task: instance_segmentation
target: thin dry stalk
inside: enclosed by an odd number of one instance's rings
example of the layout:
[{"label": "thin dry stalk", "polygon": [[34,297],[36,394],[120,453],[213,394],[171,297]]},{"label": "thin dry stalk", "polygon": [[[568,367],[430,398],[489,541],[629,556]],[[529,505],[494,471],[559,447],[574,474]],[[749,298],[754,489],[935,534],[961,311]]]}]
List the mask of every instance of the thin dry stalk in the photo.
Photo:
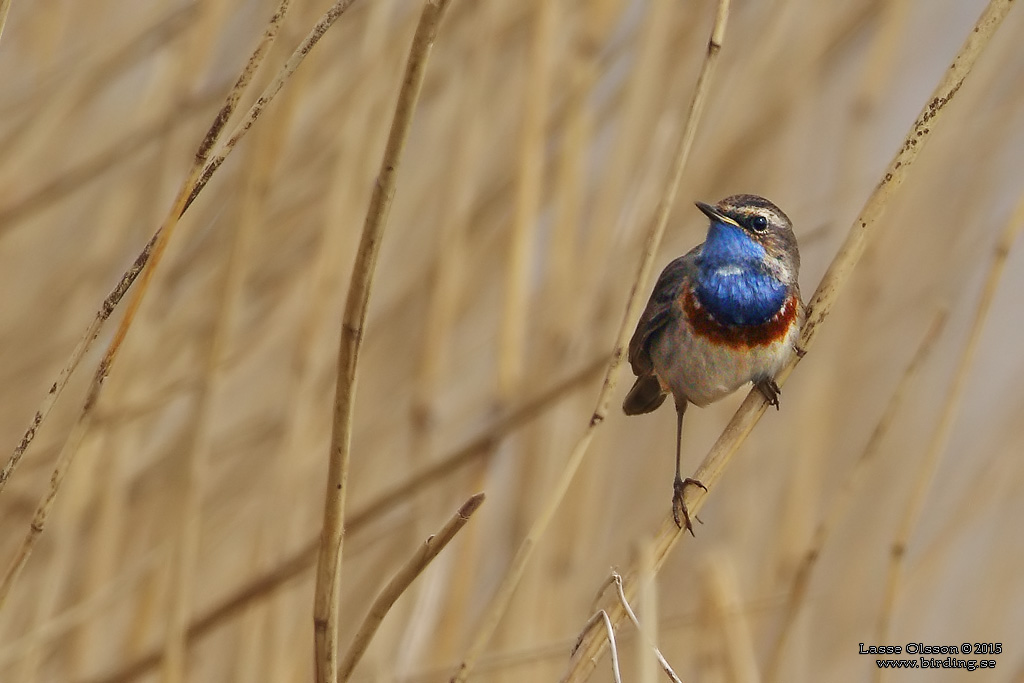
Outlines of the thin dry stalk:
[{"label": "thin dry stalk", "polygon": [[[945,398],[941,414],[929,444],[901,524],[891,546],[885,596],[879,617],[877,635],[883,639],[889,637],[892,618],[902,586],[907,546],[920,520],[928,494],[933,484],[939,462],[946,447],[961,404],[968,377],[993,300],[1000,284],[1008,256],[1016,240],[1024,228],[1024,196],[1023,194],[996,244],[984,286],[974,316],[967,341],[959,357],[951,385]],[[880,680],[882,673],[876,673],[875,680]]]},{"label": "thin dry stalk", "polygon": [[57,462],[51,475],[48,489],[38,504],[29,527],[24,537],[0,582],[0,610],[4,608],[12,587],[17,581],[45,527],[61,484],[66,474],[74,455],[78,450],[90,425],[88,420],[77,422],[69,435],[58,457]]},{"label": "thin dry stalk", "polygon": [[263,35],[228,95],[196,152],[194,161],[164,221],[108,296],[62,368],[32,420],[24,435],[0,473],[0,488],[1,492],[75,370],[105,323],[128,290],[140,275],[142,279],[126,310],[125,315],[96,372],[83,411],[83,417],[98,396],[103,382],[110,370],[118,351],[140,305],[155,268],[162,256],[214,145],[278,33],[290,0],[281,0],[278,10],[271,18]]},{"label": "thin dry stalk", "polygon": [[[247,112],[246,116],[236,125],[231,134],[215,155],[206,160],[201,172],[198,176],[184,205],[182,211],[187,210],[241,139],[248,131],[279,92],[285,83],[327,31],[355,0],[337,0],[319,19]],[[274,18],[283,17],[283,12],[279,11]],[[282,0],[282,7],[286,5],[291,0]]]},{"label": "thin dry stalk", "polygon": [[760,681],[750,626],[741,598],[734,566],[730,559],[722,555],[716,555],[706,567],[705,578],[708,584],[711,604],[722,634],[720,640],[723,645],[730,672],[730,680],[739,683],[755,683]]},{"label": "thin dry stalk", "polygon": [[[431,465],[409,476],[407,480],[382,493],[348,517],[346,527],[348,534],[357,531],[393,507],[395,502],[428,485],[441,480],[459,468],[477,459],[489,456],[502,439],[544,413],[595,375],[607,363],[607,357],[603,354],[583,369],[523,404],[465,445]],[[320,539],[318,535],[269,570],[246,582],[193,620],[188,627],[187,638],[190,643],[235,617],[253,603],[265,599],[307,570],[316,560]],[[144,674],[162,663],[162,649],[156,648],[147,651],[119,669],[90,683],[114,683],[130,680]]]},{"label": "thin dry stalk", "polygon": [[366,519],[377,516],[393,506],[398,501],[406,498],[412,493],[429,484],[444,478],[453,472],[480,458],[488,457],[493,454],[493,448],[505,437],[549,410],[564,398],[592,379],[607,362],[607,355],[602,354],[577,372],[538,395],[524,402],[521,406],[507,414],[477,437],[455,451],[434,463],[425,465],[388,491],[378,496],[350,519],[351,524],[361,523]]},{"label": "thin dry stalk", "polygon": [[[112,414],[121,410],[125,404],[117,399],[108,401],[109,410],[103,411],[96,408],[92,420],[93,427],[107,445],[98,449],[95,462],[89,466],[97,483],[94,533],[90,534],[78,559],[77,573],[83,594],[88,595],[97,590],[112,576],[119,572],[119,551],[126,546],[126,530],[132,517],[126,512],[130,498],[125,476],[126,466],[139,452],[139,443],[144,437],[143,430],[106,419],[104,413]],[[70,670],[88,670],[91,662],[100,660],[111,651],[109,633],[86,622],[77,632],[69,648]],[[181,68],[176,68],[178,82],[171,88],[158,76],[152,77],[135,108],[138,113],[158,111],[183,91]],[[122,195],[116,193],[109,196],[93,222],[97,225],[123,225],[130,222],[132,205],[145,200],[142,195],[129,204]],[[112,252],[118,249],[120,237],[113,230],[102,247]],[[160,141],[160,157],[167,159],[174,158],[170,140]],[[184,52],[199,43],[194,36],[182,43]],[[155,174],[162,177],[171,164],[165,162]],[[87,477],[79,475],[70,481],[74,485]],[[149,187],[159,187],[162,183],[145,181]],[[221,89],[216,96],[218,101],[224,97]],[[71,490],[63,494],[66,500]]]},{"label": "thin dry stalk", "polygon": [[766,681],[778,680],[786,640],[807,595],[811,575],[833,530],[846,516],[877,455],[881,450],[881,446],[901,409],[910,388],[944,328],[948,315],[948,309],[943,307],[936,315],[910,362],[904,371],[882,414],[857,461],[851,469],[838,493],[834,496],[827,512],[814,531],[811,542],[804,554],[793,577],[788,593],[781,626],[773,648],[766,674]]},{"label": "thin dry stalk", "polygon": [[[61,596],[63,586],[76,575],[81,544],[77,543],[83,530],[86,505],[93,483],[88,477],[81,477],[72,482],[65,497],[65,505],[59,510],[60,515],[53,541],[53,550],[46,564],[39,568],[43,586],[37,593],[31,619],[35,637],[30,639],[21,654],[21,669],[16,678],[20,681],[41,681],[41,673],[47,658],[47,638],[40,626],[52,618]],[[88,449],[94,456],[104,445],[104,434],[94,437]]]},{"label": "thin dry stalk", "polygon": [[[214,323],[201,365],[193,412],[186,434],[182,457],[175,461],[175,509],[179,523],[174,527],[169,567],[164,654],[161,675],[163,683],[179,683],[187,678],[187,631],[195,591],[203,508],[202,504],[207,478],[207,463],[209,458],[213,401],[223,384],[223,366],[221,362],[229,333],[234,326],[246,271],[245,258],[248,242],[257,222],[244,214],[231,222],[231,237],[223,279],[215,290]],[[173,81],[176,89],[185,90],[185,79],[201,67],[206,46],[214,44],[213,34],[222,23],[225,8],[211,6],[203,9],[193,38],[185,48],[182,60],[174,69]],[[288,8],[289,0],[283,0],[268,25],[269,39],[256,52],[263,51],[259,63],[272,46],[273,38]],[[250,195],[243,204],[243,213],[255,205]],[[257,155],[263,147],[259,139],[253,149]]]},{"label": "thin dry stalk", "polygon": [[546,123],[551,83],[549,64],[554,34],[555,18],[558,3],[544,2],[534,6],[534,33],[531,44],[528,76],[522,81],[526,89],[523,95],[525,106],[522,126],[515,210],[510,236],[498,358],[498,386],[499,400],[508,401],[514,396],[522,380],[526,346],[533,249],[545,170]]},{"label": "thin dry stalk", "polygon": [[[551,192],[554,203],[551,238],[543,294],[546,306],[542,307],[544,335],[552,343],[543,345],[551,354],[553,362],[561,362],[572,337],[572,319],[565,313],[574,309],[573,299],[580,276],[578,241],[585,206],[588,153],[588,146],[593,136],[594,114],[585,96],[592,91],[598,75],[595,52],[589,47],[602,39],[592,30],[576,29],[582,34],[573,38],[574,50],[569,56],[569,90],[572,94],[566,105],[566,121],[555,163]],[[598,199],[604,198],[606,193],[599,193]],[[601,216],[595,211],[595,220]]]},{"label": "thin dry stalk", "polygon": [[[637,549],[637,558],[639,573],[638,603],[647,620],[657,630],[659,613],[657,601],[657,589],[656,580],[652,567],[652,557],[650,545],[641,543]],[[630,618],[641,637],[641,641],[655,651],[655,659],[641,653],[637,658],[637,683],[655,683],[658,676],[655,663],[667,665],[666,661],[656,646],[657,636],[649,634],[640,625],[639,621],[628,602],[624,605]],[[621,575],[613,571],[617,590],[621,599],[626,598],[622,588]]]},{"label": "thin dry stalk", "polygon": [[436,535],[431,535],[420,548],[379,593],[354,638],[347,653],[339,665],[339,683],[349,680],[354,669],[365,652],[381,623],[394,603],[464,526],[472,515],[482,504],[485,497],[482,492],[470,497]]},{"label": "thin dry stalk", "polygon": [[[7,169],[21,168],[39,156],[52,138],[53,127],[58,125],[74,110],[83,106],[103,85],[158,51],[172,41],[192,23],[199,11],[195,5],[185,5],[166,13],[131,36],[127,41],[110,45],[102,44],[91,46],[87,59],[62,73],[49,74],[41,79],[48,84],[29,97],[39,103],[42,109],[38,117],[32,117],[31,122],[3,140],[5,152],[4,164]],[[53,8],[53,14],[61,13],[59,8]]]},{"label": "thin dry stalk", "polygon": [[575,446],[556,485],[513,559],[509,569],[487,609],[466,655],[451,679],[452,683],[464,683],[504,614],[537,544],[556,513],[584,458],[598,428],[604,422],[630,332],[630,324],[638,316],[641,303],[641,290],[647,281],[673,206],[681,177],[687,161],[722,43],[729,5],[728,0],[720,0],[707,51],[675,156],[672,174],[656,212],[616,338],[614,350],[598,395],[594,412],[583,434]]},{"label": "thin dry stalk", "polygon": [[[563,639],[547,640],[537,646],[517,648],[489,653],[481,658],[476,670],[480,674],[503,674],[511,677],[509,670],[522,668],[531,664],[562,658],[567,650],[571,650],[580,639],[580,636],[570,640]],[[699,628],[697,612],[690,612],[663,620],[659,627],[667,632],[680,630],[693,631]],[[417,671],[402,680],[408,683],[432,683],[444,675],[446,668],[436,667]],[[757,601],[749,601],[743,608],[750,612],[769,612],[776,600],[768,598]],[[617,644],[632,642],[634,636],[632,631],[618,634]],[[611,576],[602,587],[598,598],[612,582]],[[595,612],[595,620],[600,615]]]},{"label": "thin dry stalk", "polygon": [[[336,351],[336,321],[322,314],[326,310],[337,310],[344,296],[343,284],[347,276],[355,249],[355,236],[352,231],[330,229],[348,219],[347,208],[356,203],[357,184],[350,179],[371,166],[371,148],[375,149],[373,137],[364,133],[373,126],[371,117],[375,115],[374,98],[362,95],[362,88],[357,86],[353,91],[359,94],[350,113],[351,120],[339,130],[339,145],[352,153],[339,154],[328,174],[327,200],[316,219],[320,225],[318,253],[303,287],[302,309],[289,356],[294,375],[282,393],[288,397],[285,430],[274,458],[277,474],[269,479],[271,508],[291,511],[274,519],[266,532],[270,538],[286,539],[297,533],[306,533],[308,521],[302,509],[289,503],[295,489],[305,486],[299,483],[299,473],[314,465],[319,456],[308,442],[310,433],[318,433],[322,418],[324,399],[317,385],[321,379],[320,359],[330,359]],[[278,642],[265,656],[280,659],[290,648]],[[316,559],[319,533],[304,545],[312,561]],[[277,617],[271,617],[275,628],[299,630],[299,625],[282,623]],[[284,611],[285,598],[277,598],[271,610],[279,615]],[[277,676],[284,666],[283,662],[277,666]],[[295,461],[298,454],[302,454],[302,463]]]},{"label": "thin dry stalk", "polygon": [[[628,602],[624,590],[622,576],[617,572],[612,572],[612,578],[621,604],[629,618],[645,642],[652,650],[658,662],[668,677],[675,683],[681,683],[681,681],[659,649],[656,644],[656,639],[642,626]],[[653,587],[653,573],[646,584]],[[656,607],[656,601],[645,600],[646,603]],[[654,618],[648,620],[657,626],[656,614]],[[645,584],[641,581],[641,585]]]},{"label": "thin dry stalk", "polygon": [[[481,140],[480,135],[468,135],[468,141],[461,137],[466,133],[457,123],[453,127],[451,143],[455,150],[451,173],[445,192],[447,200],[439,218],[440,231],[436,254],[436,263],[429,285],[429,299],[426,310],[419,361],[416,373],[413,404],[411,410],[414,434],[412,452],[420,457],[433,455],[433,440],[436,422],[436,397],[445,379],[448,342],[456,320],[465,267],[465,235],[467,227],[467,202],[459,200],[464,194],[463,186],[474,184],[473,162],[479,159],[479,144],[469,144]],[[455,108],[462,103],[454,99],[448,109],[454,122]]]},{"label": "thin dry stalk", "polygon": [[[240,633],[238,646],[232,655],[233,663],[230,668],[234,681],[251,681],[260,680],[261,676],[274,668],[275,662],[266,661],[265,654],[275,650],[276,641],[283,634],[273,632],[268,623],[271,617],[270,611],[273,601],[251,607],[240,621],[239,628]],[[257,542],[252,549],[251,562],[255,564],[261,561],[263,552],[263,543]],[[271,678],[264,680],[280,680]]]},{"label": "thin dry stalk", "polygon": [[[485,101],[487,80],[500,48],[491,41],[485,41],[470,53],[468,72],[464,74],[462,90],[451,88],[444,92],[444,117],[451,122],[446,131],[448,143],[454,152],[437,208],[438,238],[436,242],[433,271],[428,278],[429,299],[424,314],[421,347],[412,394],[409,464],[415,466],[435,459],[442,389],[458,370],[452,363],[450,348],[465,295],[466,273],[471,265],[467,248],[473,198],[480,190],[479,166],[488,152],[486,133],[487,116],[472,116],[469,121],[459,120],[458,112],[478,109]],[[462,624],[460,605],[465,606],[472,582],[453,580],[455,570],[472,573],[470,566],[476,556],[474,533],[458,549],[443,559],[444,568],[434,571],[421,586],[411,608],[393,666],[397,676],[401,678],[429,652],[433,658],[446,651],[444,640],[452,638],[453,625]],[[474,7],[473,24],[481,34],[487,35],[499,6],[485,3]],[[433,505],[414,514],[424,523],[433,517]]]},{"label": "thin dry stalk", "polygon": [[[313,545],[304,549],[288,559],[287,563],[275,567],[273,571],[247,584],[240,590],[218,603],[198,617],[189,626],[187,635],[188,643],[199,639],[238,615],[255,600],[265,598],[290,580],[295,578],[314,563],[317,548]],[[88,679],[88,683],[123,683],[139,677],[161,665],[163,656],[163,647],[155,647],[147,650],[142,654],[114,671],[94,678]]]},{"label": "thin dry stalk", "polygon": [[[254,172],[250,177],[246,200],[241,204],[244,213],[233,222],[233,237],[222,282],[218,288],[219,298],[215,305],[215,324],[208,347],[195,402],[194,422],[191,426],[183,460],[175,465],[181,470],[181,491],[177,510],[181,520],[174,543],[168,616],[163,665],[163,679],[165,683],[181,682],[186,676],[187,640],[188,623],[191,613],[199,549],[204,485],[213,436],[213,400],[224,384],[223,360],[230,332],[235,326],[243,292],[246,273],[246,261],[253,230],[260,225],[253,211],[260,203],[260,198],[252,185],[258,173]],[[267,146],[265,134],[254,148],[254,155],[263,153]],[[270,169],[271,163],[253,162],[253,169]]]},{"label": "thin dry stalk", "polygon": [[88,598],[59,613],[50,617],[35,629],[19,637],[4,643],[0,651],[0,666],[6,666],[26,649],[32,641],[37,639],[44,644],[48,644],[86,622],[134,589],[142,576],[153,571],[160,558],[159,553],[152,552],[114,581],[110,581],[99,589],[90,593]]},{"label": "thin dry stalk", "polygon": [[[596,112],[590,101],[600,75],[597,46],[607,41],[606,27],[596,18],[606,11],[609,3],[589,3],[575,25],[563,8],[557,35],[564,36],[563,51],[555,57],[557,91],[567,92],[561,129],[552,134],[554,150],[547,192],[550,197],[550,232],[537,304],[534,355],[530,363],[532,378],[557,373],[580,346],[579,330],[595,328],[583,322],[588,306],[581,306],[580,292],[590,291],[585,283],[586,265],[581,262],[581,250],[587,248],[594,224],[583,219],[589,211],[587,196],[593,159],[589,145],[595,140]],[[602,487],[594,485],[598,474],[593,467],[582,470],[574,488],[589,500],[567,506],[568,513],[558,517],[548,535],[573,534],[576,542],[550,545],[547,557],[537,557],[536,566],[572,566],[589,545],[588,536],[601,531],[580,522],[592,496],[600,496]],[[568,451],[578,435],[575,415],[589,408],[590,398],[580,392],[554,410],[534,437],[545,445],[536,453]],[[536,508],[532,493],[538,482],[551,481],[561,465],[554,458],[533,459],[536,479],[526,480],[527,471],[520,471],[520,494],[525,504],[516,506],[516,528],[525,530]],[[546,599],[528,594],[513,616],[519,623],[506,623],[506,633],[521,632],[521,623],[532,630],[537,609],[546,607]],[[542,594],[550,584],[543,578],[534,584],[536,594]],[[600,191],[594,199],[600,200],[606,194]],[[585,229],[589,238],[581,241]],[[532,446],[523,442],[524,450]]]},{"label": "thin dry stalk", "polygon": [[[902,185],[910,168],[944,116],[947,105],[963,85],[977,59],[989,42],[1009,10],[1012,0],[991,0],[920,113],[885,172],[882,180],[870,196],[849,231],[846,239],[831,263],[808,306],[807,320],[802,330],[799,344],[802,351],[809,349],[821,324],[825,320],[876,229],[877,224],[894,192]],[[693,476],[712,489],[733,456],[764,412],[767,404],[759,391],[753,389],[747,396]],[[606,645],[597,635],[591,635],[576,654],[562,680],[567,683],[585,680]],[[659,569],[681,536],[670,514],[662,523],[655,541],[655,568]],[[708,493],[696,487],[688,489],[687,506],[693,515],[699,512]],[[793,358],[776,379],[782,385],[801,358],[802,354]],[[612,602],[607,610],[614,624],[620,623],[626,613]],[[626,573],[627,597],[634,591],[636,571]]]},{"label": "thin dry stalk", "polygon": [[[622,209],[627,189],[631,187],[638,165],[636,140],[645,140],[650,135],[645,131],[650,124],[653,95],[664,89],[666,83],[654,75],[662,73],[657,61],[666,53],[666,46],[672,38],[672,26],[671,13],[678,8],[672,1],[658,0],[651,3],[637,38],[638,47],[635,65],[625,87],[621,120],[608,160],[601,170],[601,192],[597,194],[582,255],[575,258],[582,260],[582,265],[574,265],[584,274],[591,273],[591,283],[600,277],[612,248],[616,227],[623,213]],[[577,314],[581,319],[585,312],[581,311]]]},{"label": "thin dry stalk", "polygon": [[195,161],[166,219],[108,297],[52,386],[23,438],[0,474],[0,491],[9,478],[74,371],[102,327],[124,295],[140,275],[142,279],[130,301],[124,317],[95,374],[79,419],[65,443],[50,480],[50,486],[38,506],[27,534],[0,584],[0,609],[45,527],[46,520],[67,470],[92,422],[92,411],[107,376],[144,296],[154,271],[180,218],[191,202],[276,93],[280,87],[326,30],[349,5],[351,0],[337,2],[320,21],[286,65],[275,82],[278,87],[269,96],[265,92],[233,133],[227,145],[207,164],[210,153],[241,97],[277,35],[291,0],[281,0],[260,41],[242,71],[196,153]]},{"label": "thin dry stalk", "polygon": [[599,622],[603,625],[610,645],[611,659],[613,675],[613,679],[615,683],[621,683],[621,676],[614,629],[606,611],[600,609],[585,623],[584,627],[573,648],[573,653],[577,650],[587,633],[591,632]]},{"label": "thin dry stalk", "polygon": [[[275,169],[281,157],[300,102],[304,102],[310,71],[303,71],[294,75],[291,82],[291,96],[281,102],[269,122],[255,132],[247,165],[251,169],[244,178],[238,218],[241,225],[259,225],[261,234],[273,220],[270,216],[268,194],[273,185]],[[234,669],[236,681],[250,681],[262,678],[272,681],[283,680],[282,665],[285,654],[296,651],[288,636],[293,632],[296,620],[280,619],[281,605],[285,597],[279,593],[268,600],[255,603],[247,610],[240,625],[242,632]],[[273,457],[268,473],[256,491],[267,509],[289,509],[283,499],[296,489],[291,483],[296,463],[288,456],[295,452],[279,448]],[[281,515],[258,529],[253,543],[251,567],[265,567],[275,549],[273,538],[288,538],[289,515]],[[213,445],[208,437],[203,448],[208,452]],[[183,633],[185,643],[189,642],[187,623]],[[227,363],[220,363],[221,374],[226,374]],[[283,439],[282,444],[292,443]]]},{"label": "thin dry stalk", "polygon": [[6,25],[7,18],[10,7],[10,0],[0,0],[0,37],[2,37],[3,31]]},{"label": "thin dry stalk", "polygon": [[41,534],[64,477],[74,459],[82,440],[92,425],[93,409],[102,391],[103,383],[115,361],[164,252],[184,210],[191,191],[207,158],[241,97],[276,37],[290,0],[281,0],[278,10],[271,19],[259,43],[253,52],[196,152],[194,163],[163,223],[106,300],[60,373],[34,417],[31,425],[0,474],[0,492],[12,473],[80,361],[99,333],[101,327],[134,281],[141,278],[128,304],[123,318],[95,372],[79,417],[64,445],[50,480],[50,486],[38,505],[33,521],[6,574],[0,583],[0,609]]},{"label": "thin dry stalk", "polygon": [[56,173],[14,201],[0,208],[0,237],[31,216],[57,204],[65,198],[117,168],[136,159],[154,141],[162,142],[167,138],[192,123],[192,119],[208,111],[209,106],[223,100],[222,91],[231,84],[227,81],[222,86],[195,96],[188,96],[185,102],[171,113],[135,126],[115,142],[80,162]]},{"label": "thin dry stalk", "polygon": [[[509,670],[522,668],[529,664],[563,658],[566,651],[570,651],[581,638],[578,634],[575,639],[567,640],[563,639],[547,640],[535,646],[516,648],[489,653],[481,658],[476,670],[479,675],[502,673],[510,675]],[[684,631],[692,632],[701,628],[704,622],[700,620],[700,610],[696,609],[664,619],[657,627],[667,632]],[[446,668],[440,667],[431,667],[408,675],[402,680],[408,683],[432,683],[444,675]],[[750,615],[768,613],[778,604],[775,598],[768,597],[760,599],[747,601],[743,606],[744,611]],[[617,633],[617,644],[632,642],[635,636],[632,631]],[[597,601],[604,596],[604,591],[614,582],[610,575],[598,591]],[[646,621],[642,625],[645,631],[649,631]],[[649,644],[645,640],[644,647]]]},{"label": "thin dry stalk", "polygon": [[380,170],[372,194],[353,270],[342,323],[333,424],[327,480],[327,488],[316,580],[314,609],[315,666],[317,683],[334,683],[337,679],[337,653],[341,559],[345,523],[344,512],[348,476],[356,375],[371,286],[381,239],[395,191],[397,171],[425,75],[425,69],[435,37],[450,0],[429,0],[425,4],[413,40]]},{"label": "thin dry stalk", "polygon": [[[897,0],[882,4],[877,31],[868,50],[852,107],[853,116],[841,155],[842,164],[838,172],[843,174],[843,179],[835,184],[837,191],[836,204],[842,206],[848,201],[855,202],[857,197],[850,197],[849,189],[857,187],[856,175],[864,166],[864,159],[869,147],[869,121],[883,99],[885,87],[893,76],[894,57],[905,42],[913,4],[910,0]],[[865,297],[870,296],[872,292],[866,292]]]},{"label": "thin dry stalk", "polygon": [[229,139],[211,160],[210,153],[253,76],[276,38],[291,0],[281,0],[264,33],[235,83],[196,153],[194,162],[165,220],[108,296],[48,392],[25,434],[0,473],[0,492],[10,477],[81,360],[120,301],[141,274],[142,279],[129,303],[123,319],[95,373],[78,422],[65,443],[50,481],[50,487],[40,503],[26,536],[0,584],[0,609],[43,530],[45,522],[63,479],[92,420],[92,411],[124,339],[145,294],[155,268],[159,263],[178,221],[212,176],[301,62],[326,31],[354,0],[338,0],[319,20],[272,82],[233,131]]}]

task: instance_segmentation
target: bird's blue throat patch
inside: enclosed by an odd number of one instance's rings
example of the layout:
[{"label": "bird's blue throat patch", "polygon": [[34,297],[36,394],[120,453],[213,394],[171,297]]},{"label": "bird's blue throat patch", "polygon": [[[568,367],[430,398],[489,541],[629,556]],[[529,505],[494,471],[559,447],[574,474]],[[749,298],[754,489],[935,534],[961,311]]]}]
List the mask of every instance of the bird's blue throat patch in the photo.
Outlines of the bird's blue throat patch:
[{"label": "bird's blue throat patch", "polygon": [[714,222],[711,227],[698,259],[698,275],[695,292],[700,303],[719,322],[729,325],[749,326],[767,323],[783,306],[788,295],[786,285],[768,273],[764,267],[765,252],[763,247],[748,236],[741,228],[729,224]]}]

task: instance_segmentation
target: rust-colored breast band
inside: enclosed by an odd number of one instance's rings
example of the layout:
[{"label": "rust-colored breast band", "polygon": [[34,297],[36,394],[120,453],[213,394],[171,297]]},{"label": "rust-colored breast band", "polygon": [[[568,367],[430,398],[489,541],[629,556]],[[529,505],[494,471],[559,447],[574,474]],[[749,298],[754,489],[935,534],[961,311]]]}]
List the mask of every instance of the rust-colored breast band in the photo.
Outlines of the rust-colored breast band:
[{"label": "rust-colored breast band", "polygon": [[682,297],[682,309],[695,334],[712,342],[739,349],[749,349],[770,344],[783,339],[796,319],[798,302],[796,296],[789,296],[780,311],[765,323],[751,326],[727,325],[719,322],[701,305],[694,292],[692,287],[687,287]]}]

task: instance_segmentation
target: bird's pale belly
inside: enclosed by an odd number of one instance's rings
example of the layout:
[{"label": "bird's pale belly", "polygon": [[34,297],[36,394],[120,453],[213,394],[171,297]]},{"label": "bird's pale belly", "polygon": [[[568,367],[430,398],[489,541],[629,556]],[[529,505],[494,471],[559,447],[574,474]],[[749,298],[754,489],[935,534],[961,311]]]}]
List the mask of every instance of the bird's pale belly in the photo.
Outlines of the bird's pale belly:
[{"label": "bird's pale belly", "polygon": [[703,407],[726,396],[748,382],[774,376],[785,364],[797,339],[799,325],[791,325],[785,335],[775,341],[746,348],[727,345],[696,334],[686,325],[667,329],[651,344],[651,358],[655,372],[665,386],[670,389],[676,398],[683,398],[696,405]]}]

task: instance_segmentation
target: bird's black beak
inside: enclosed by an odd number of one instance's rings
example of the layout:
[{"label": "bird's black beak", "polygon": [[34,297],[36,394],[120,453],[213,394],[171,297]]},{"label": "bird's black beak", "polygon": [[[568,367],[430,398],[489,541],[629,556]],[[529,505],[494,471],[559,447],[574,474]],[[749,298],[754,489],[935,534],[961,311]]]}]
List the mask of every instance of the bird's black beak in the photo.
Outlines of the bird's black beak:
[{"label": "bird's black beak", "polygon": [[697,201],[695,204],[707,217],[713,221],[736,225],[737,224],[735,220],[723,214],[714,207],[706,203]]}]

